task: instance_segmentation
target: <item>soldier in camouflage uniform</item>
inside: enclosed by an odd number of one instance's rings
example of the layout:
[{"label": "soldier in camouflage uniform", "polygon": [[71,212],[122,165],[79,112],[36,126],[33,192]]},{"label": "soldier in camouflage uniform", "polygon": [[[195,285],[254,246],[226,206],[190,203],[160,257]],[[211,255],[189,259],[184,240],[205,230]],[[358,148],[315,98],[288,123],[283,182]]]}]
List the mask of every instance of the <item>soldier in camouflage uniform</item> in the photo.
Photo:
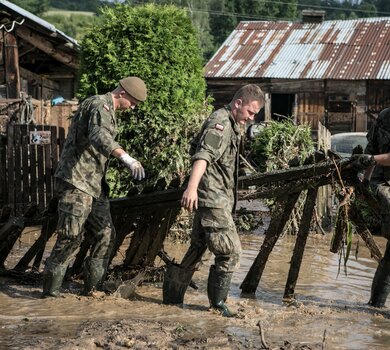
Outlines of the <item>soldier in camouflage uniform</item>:
[{"label": "soldier in camouflage uniform", "polygon": [[146,99],[147,93],[145,84],[139,77],[128,77],[121,80],[114,90],[104,95],[93,96],[84,100],[73,118],[55,175],[57,196],[59,200],[58,209],[57,241],[45,265],[43,288],[43,297],[51,296],[55,297],[59,296],[61,286],[67,267],[75,255],[83,238],[84,224],[88,224],[88,230],[94,239],[90,254],[84,265],[84,293],[89,294],[95,289],[99,288],[105,274],[115,237],[115,233],[110,212],[108,196],[108,186],[105,181],[105,176],[108,158],[112,155],[122,161],[136,179],[141,180],[144,176],[144,170],[140,162],[129,156],[115,140],[118,131],[115,110],[133,109],[137,104]]},{"label": "soldier in camouflage uniform", "polygon": [[[381,208],[381,227],[382,235],[389,240],[390,237],[390,107],[380,112],[377,119],[370,129],[367,135],[368,143],[364,155],[353,155],[354,160],[353,165],[358,170],[366,169],[364,181],[369,182],[371,188],[376,196]],[[381,260],[375,273],[371,289],[371,296],[369,304],[375,307],[384,307],[388,295],[390,291],[390,243],[388,241],[383,259]]]},{"label": "soldier in camouflage uniform", "polygon": [[187,188],[183,195],[181,203],[184,208],[190,211],[196,208],[191,238],[191,244],[180,265],[171,264],[165,273],[163,288],[163,303],[168,304],[182,304],[186,290],[198,265],[207,248],[215,255],[215,263],[210,268],[207,291],[211,307],[220,311],[223,316],[229,317],[234,316],[225,304],[228,293],[233,272],[238,268],[241,251],[241,244],[231,215],[235,204],[236,186],[239,156],[238,152],[240,141],[240,125],[245,125],[247,120],[252,120],[264,105],[264,97],[262,91],[257,85],[246,85],[237,91],[230,104],[212,114],[205,122],[198,137],[195,151],[192,157],[192,170]]}]

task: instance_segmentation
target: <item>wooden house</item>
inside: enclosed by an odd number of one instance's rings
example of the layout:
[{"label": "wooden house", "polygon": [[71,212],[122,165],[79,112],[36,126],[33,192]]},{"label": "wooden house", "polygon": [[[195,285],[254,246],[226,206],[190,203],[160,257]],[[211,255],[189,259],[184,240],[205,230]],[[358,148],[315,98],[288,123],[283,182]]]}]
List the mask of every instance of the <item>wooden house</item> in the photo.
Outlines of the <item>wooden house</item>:
[{"label": "wooden house", "polygon": [[[14,215],[23,212],[29,203],[36,203],[42,211],[53,196],[53,174],[69,122],[69,118],[77,107],[77,101],[70,101],[75,95],[77,78],[79,67],[79,55],[80,47],[76,41],[57,29],[51,24],[6,0],[0,0],[0,206],[10,206]],[[57,97],[63,98],[67,103],[53,106],[52,100]]]},{"label": "wooden house", "polygon": [[216,107],[228,103],[235,91],[244,84],[253,83],[260,85],[266,94],[266,103],[263,116],[264,120],[279,119],[283,116],[293,117],[298,123],[308,123],[316,130],[319,121],[333,133],[353,131],[366,131],[372,121],[381,109],[390,106],[390,18],[370,18],[339,21],[323,21],[324,15],[323,11],[305,11],[301,22],[244,21],[240,23],[205,66],[205,74],[209,92],[214,96]]},{"label": "wooden house", "polygon": [[77,41],[58,30],[51,24],[23,9],[8,1],[2,0],[0,4],[0,51],[0,99],[20,98],[20,91],[37,99],[46,99],[60,95],[67,99],[74,98],[77,73],[79,68],[79,46]]}]

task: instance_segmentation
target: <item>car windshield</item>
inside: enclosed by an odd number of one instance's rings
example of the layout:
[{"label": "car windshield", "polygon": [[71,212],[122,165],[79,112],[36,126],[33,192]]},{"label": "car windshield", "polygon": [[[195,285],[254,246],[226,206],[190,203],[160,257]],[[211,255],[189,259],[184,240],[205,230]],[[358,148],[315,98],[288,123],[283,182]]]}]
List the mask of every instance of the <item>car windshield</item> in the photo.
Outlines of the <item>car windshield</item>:
[{"label": "car windshield", "polygon": [[341,134],[336,134],[331,137],[331,149],[334,151],[343,155],[351,155],[353,150],[356,146],[360,145],[364,151],[367,144],[366,133],[343,133]]}]

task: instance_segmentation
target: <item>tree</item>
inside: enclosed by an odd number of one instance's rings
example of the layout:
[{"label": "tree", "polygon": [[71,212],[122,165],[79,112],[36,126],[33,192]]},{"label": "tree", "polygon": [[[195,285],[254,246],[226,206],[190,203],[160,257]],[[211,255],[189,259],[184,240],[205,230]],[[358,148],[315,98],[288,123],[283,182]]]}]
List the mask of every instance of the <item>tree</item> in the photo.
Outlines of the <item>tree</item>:
[{"label": "tree", "polygon": [[97,13],[98,9],[105,1],[97,0],[86,0],[82,1],[78,0],[50,0],[51,4],[50,2],[51,7],[58,9],[61,9],[75,11],[87,11]]},{"label": "tree", "polygon": [[210,0],[210,28],[217,48],[225,41],[232,31],[236,26],[238,22],[235,13],[235,5],[234,0]]},{"label": "tree", "polygon": [[54,25],[58,29],[62,31],[76,40],[81,41],[84,35],[89,29],[89,27],[96,23],[100,18],[94,15],[89,15],[81,13],[70,13],[69,15],[65,14],[43,14],[42,18]]},{"label": "tree", "polygon": [[385,12],[390,13],[390,2],[387,0],[377,0],[375,4],[378,11],[379,12]]},{"label": "tree", "polygon": [[49,6],[50,0],[14,0],[11,2],[30,12],[38,16],[42,15],[44,12],[48,10]]},{"label": "tree", "polygon": [[[121,123],[120,141],[132,156],[140,160],[149,174],[149,181],[153,183],[164,180],[168,184],[172,178],[183,178],[189,167],[188,146],[190,140],[198,129],[205,110],[205,96],[206,84],[203,76],[202,61],[196,31],[186,11],[173,6],[160,6],[151,4],[144,6],[128,6],[121,3],[110,8],[106,7],[100,12],[100,22],[87,33],[82,42],[80,92],[81,97],[112,90],[120,78],[132,75],[138,76],[145,80],[148,90],[148,100],[137,107],[136,113],[128,113],[120,115]],[[128,185],[131,181],[127,172],[121,171],[120,164],[109,173],[110,184],[116,195],[122,195],[126,193]]]},{"label": "tree", "polygon": [[377,15],[377,9],[375,5],[371,3],[367,2],[362,2],[359,7],[359,11],[360,10],[365,12],[358,12],[359,17],[376,17]]}]

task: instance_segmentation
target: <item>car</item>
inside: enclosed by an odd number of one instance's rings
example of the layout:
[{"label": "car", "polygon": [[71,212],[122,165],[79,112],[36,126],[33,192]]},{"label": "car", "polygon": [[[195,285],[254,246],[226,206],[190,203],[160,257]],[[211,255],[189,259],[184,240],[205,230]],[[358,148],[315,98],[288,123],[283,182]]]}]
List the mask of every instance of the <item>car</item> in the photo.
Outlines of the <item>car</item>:
[{"label": "car", "polygon": [[338,153],[342,157],[350,157],[354,148],[360,145],[362,148],[362,154],[367,145],[368,141],[366,137],[368,132],[348,132],[346,133],[341,133],[335,134],[331,136],[331,151]]}]

